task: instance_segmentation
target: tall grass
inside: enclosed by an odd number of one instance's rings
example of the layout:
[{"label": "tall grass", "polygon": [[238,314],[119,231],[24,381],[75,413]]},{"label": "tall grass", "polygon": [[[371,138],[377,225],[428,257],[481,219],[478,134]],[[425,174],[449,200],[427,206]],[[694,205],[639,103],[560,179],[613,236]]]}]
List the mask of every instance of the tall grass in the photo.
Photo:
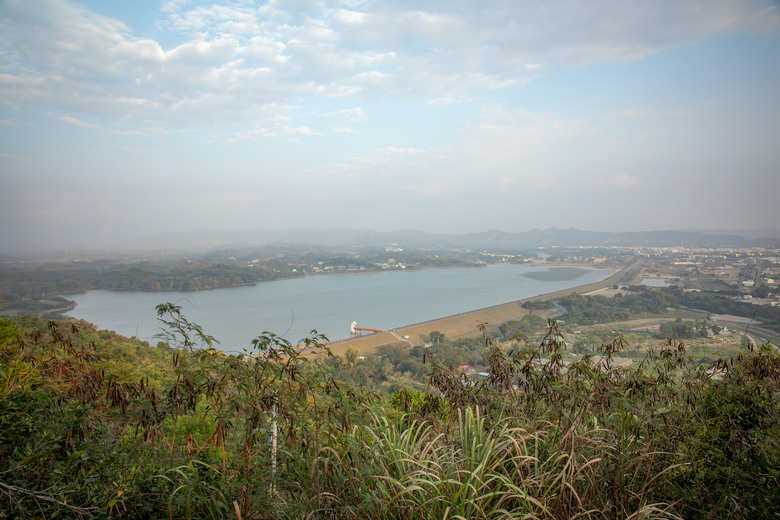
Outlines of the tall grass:
[{"label": "tall grass", "polygon": [[[584,519],[773,518],[780,505],[780,355],[768,348],[720,363],[722,379],[714,380],[686,361],[684,344],[671,341],[643,364],[629,369],[614,368],[610,357],[622,347],[620,339],[603,346],[600,363],[587,359],[565,368],[561,360],[562,342],[553,322],[548,335],[538,346],[516,345],[509,354],[486,338],[491,377],[479,384],[466,380],[453,369],[432,363],[431,396],[404,415],[386,413],[370,390],[341,383],[327,367],[300,357],[290,343],[270,334],[257,339],[260,352],[242,359],[226,357],[212,348],[175,357],[174,382],[164,391],[97,377],[86,353],[74,348],[56,327],[49,332],[53,353],[27,360],[21,345],[2,351],[0,387],[0,504],[19,517],[55,516],[136,518],[345,519]],[[203,333],[169,309],[184,346]],[[105,392],[105,402],[97,402],[98,392]]]},{"label": "tall grass", "polygon": [[384,495],[392,506],[400,511],[404,518],[498,518],[522,517],[535,510],[544,509],[529,497],[522,487],[514,483],[510,473],[525,459],[520,438],[523,432],[510,428],[505,424],[492,428],[486,428],[484,418],[470,408],[458,410],[459,418],[456,436],[452,440],[429,425],[417,423],[401,431],[389,426],[386,421],[380,423],[376,436],[379,450],[383,455],[383,475],[379,476]]}]

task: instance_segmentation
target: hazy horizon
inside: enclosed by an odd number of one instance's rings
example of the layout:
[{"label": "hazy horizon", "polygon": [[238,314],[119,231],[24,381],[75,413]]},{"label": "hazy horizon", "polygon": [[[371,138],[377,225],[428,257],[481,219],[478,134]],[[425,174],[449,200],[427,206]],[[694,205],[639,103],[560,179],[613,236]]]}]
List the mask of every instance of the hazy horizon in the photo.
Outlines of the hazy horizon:
[{"label": "hazy horizon", "polygon": [[780,7],[776,1],[616,1],[484,2],[480,3],[271,0],[267,2],[187,0],[136,1],[0,0],[0,167],[3,183],[0,199],[0,251],[28,247],[97,247],[166,232],[271,229],[413,229],[431,233],[512,232],[551,228],[614,231],[777,229],[780,186],[780,60]]},{"label": "hazy horizon", "polygon": [[[169,253],[207,253],[224,249],[248,249],[284,245],[293,248],[308,247],[362,247],[368,245],[366,235],[372,236],[369,242],[383,248],[394,244],[411,250],[439,245],[446,248],[474,247],[478,244],[488,249],[507,247],[506,243],[489,244],[484,242],[493,233],[522,236],[526,234],[533,235],[530,242],[511,245],[515,248],[539,247],[532,244],[540,233],[551,232],[544,241],[554,240],[563,233],[562,242],[555,244],[560,246],[597,245],[591,234],[610,235],[599,239],[614,245],[632,245],[613,242],[616,234],[628,238],[632,233],[647,234],[660,234],[651,245],[661,247],[670,239],[663,234],[690,233],[691,247],[701,247],[697,235],[741,237],[746,240],[780,240],[780,228],[747,230],[727,229],[686,229],[619,231],[610,231],[551,227],[512,231],[493,229],[470,233],[438,233],[415,229],[401,229],[385,231],[370,229],[338,228],[278,229],[203,229],[175,232],[162,232],[103,243],[91,242],[84,245],[72,242],[61,244],[21,244],[5,245],[0,250],[0,256],[6,260],[49,256],[114,253],[121,254],[159,253],[163,251]],[[470,235],[477,235],[475,243],[468,242]],[[575,243],[578,235],[582,237],[583,243]],[[724,247],[723,243],[711,247]]]}]

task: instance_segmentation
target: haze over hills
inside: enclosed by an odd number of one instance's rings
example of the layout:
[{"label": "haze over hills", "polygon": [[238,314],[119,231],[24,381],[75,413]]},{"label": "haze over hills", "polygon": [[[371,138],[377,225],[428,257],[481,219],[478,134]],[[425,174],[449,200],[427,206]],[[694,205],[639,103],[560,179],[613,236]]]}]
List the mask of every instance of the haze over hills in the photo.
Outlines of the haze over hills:
[{"label": "haze over hills", "polygon": [[142,252],[204,252],[228,248],[243,248],[274,244],[292,246],[343,248],[384,248],[393,246],[416,249],[470,249],[513,250],[555,246],[568,247],[577,246],[600,247],[618,246],[631,247],[699,247],[708,248],[733,247],[738,248],[761,247],[769,248],[780,247],[780,230],[678,230],[623,232],[610,232],[553,228],[536,229],[519,232],[510,232],[493,229],[474,233],[432,233],[415,230],[377,231],[368,229],[314,229],[198,230],[183,232],[165,232],[103,245],[64,248],[37,244],[4,245],[0,255],[7,259],[41,255],[58,254]]},{"label": "haze over hills", "polygon": [[383,248],[395,245],[410,248],[463,248],[508,249],[565,246],[730,247],[780,247],[780,231],[745,232],[677,231],[605,232],[570,229],[549,228],[517,232],[491,230],[475,233],[456,234],[452,233],[430,233],[413,230],[401,230],[386,232],[368,230],[332,229],[263,230],[225,231],[206,230],[183,233],[164,233],[114,245],[118,249],[193,249],[204,250],[228,247],[245,247],[273,243],[304,244],[337,247],[368,247]]}]

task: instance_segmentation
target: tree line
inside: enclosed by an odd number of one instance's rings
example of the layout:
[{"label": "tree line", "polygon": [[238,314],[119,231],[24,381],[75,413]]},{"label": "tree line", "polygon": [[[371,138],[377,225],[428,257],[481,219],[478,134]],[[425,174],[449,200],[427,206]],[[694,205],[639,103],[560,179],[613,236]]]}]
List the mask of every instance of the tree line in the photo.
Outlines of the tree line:
[{"label": "tree line", "polygon": [[718,314],[727,314],[760,320],[765,326],[780,332],[780,307],[767,305],[755,305],[726,296],[714,293],[692,291],[688,292],[676,287],[654,288],[643,286],[628,286],[625,294],[618,293],[612,298],[574,294],[557,299],[558,303],[566,309],[566,320],[584,325],[625,320],[645,316],[661,314],[668,308],[686,307]]},{"label": "tree line", "polygon": [[59,295],[81,293],[90,290],[193,291],[199,290],[250,285],[260,282],[303,275],[281,260],[275,259],[252,265],[202,260],[186,262],[144,262],[136,264],[121,264],[98,262],[93,264],[45,265],[33,268],[14,266],[7,266],[0,270],[0,293],[3,299],[3,309],[12,310],[17,314],[30,313],[40,314],[65,307],[71,302]]}]

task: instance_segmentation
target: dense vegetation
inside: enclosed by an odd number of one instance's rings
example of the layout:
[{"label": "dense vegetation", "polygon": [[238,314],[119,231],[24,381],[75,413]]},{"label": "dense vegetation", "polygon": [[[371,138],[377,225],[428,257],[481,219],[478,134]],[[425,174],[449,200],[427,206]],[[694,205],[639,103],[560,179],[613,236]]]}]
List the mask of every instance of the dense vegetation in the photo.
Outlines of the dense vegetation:
[{"label": "dense vegetation", "polygon": [[709,293],[687,292],[678,296],[679,305],[697,309],[705,310],[712,313],[721,314],[727,314],[756,319],[762,322],[763,325],[776,331],[780,331],[780,307],[767,305],[755,305],[727,297]]},{"label": "dense vegetation", "polygon": [[702,292],[686,292],[677,287],[653,288],[642,286],[629,286],[626,295],[619,294],[614,298],[606,298],[599,296],[590,296],[574,294],[558,299],[558,303],[566,308],[566,320],[584,325],[625,320],[643,316],[661,314],[668,308],[688,307],[718,314],[726,314],[758,319],[768,327],[780,332],[780,307],[765,305],[754,305],[718,294]]},{"label": "dense vegetation", "polygon": [[[770,345],[715,364],[711,373],[688,362],[684,343],[669,340],[650,353],[642,364],[620,369],[611,360],[625,345],[620,338],[603,344],[599,360],[588,357],[566,367],[562,361],[563,342],[554,321],[539,342],[516,341],[507,350],[486,335],[478,348],[490,375],[481,381],[470,380],[443,359],[447,349],[418,351],[430,385],[425,392],[399,389],[392,398],[346,380],[361,363],[354,353],[338,360],[329,355],[316,334],[305,341],[310,351],[304,356],[284,340],[267,333],[256,338],[246,356],[225,356],[215,341],[172,304],[157,307],[167,333],[158,347],[123,339],[136,350],[127,356],[148,360],[146,367],[117,378],[123,348],[110,353],[105,347],[121,340],[86,326],[28,319],[0,322],[0,506],[10,517],[33,518],[466,518],[774,518],[780,504],[780,357]],[[387,370],[400,370],[404,357],[387,350],[382,360]],[[162,366],[162,357],[171,362],[156,378],[145,372]],[[476,344],[462,347],[474,353]]]},{"label": "dense vegetation", "polygon": [[677,339],[690,339],[698,337],[708,337],[709,334],[714,334],[720,332],[720,326],[704,323],[697,323],[690,321],[685,321],[678,317],[675,321],[661,324],[659,334],[661,337],[668,338],[673,337]]}]

